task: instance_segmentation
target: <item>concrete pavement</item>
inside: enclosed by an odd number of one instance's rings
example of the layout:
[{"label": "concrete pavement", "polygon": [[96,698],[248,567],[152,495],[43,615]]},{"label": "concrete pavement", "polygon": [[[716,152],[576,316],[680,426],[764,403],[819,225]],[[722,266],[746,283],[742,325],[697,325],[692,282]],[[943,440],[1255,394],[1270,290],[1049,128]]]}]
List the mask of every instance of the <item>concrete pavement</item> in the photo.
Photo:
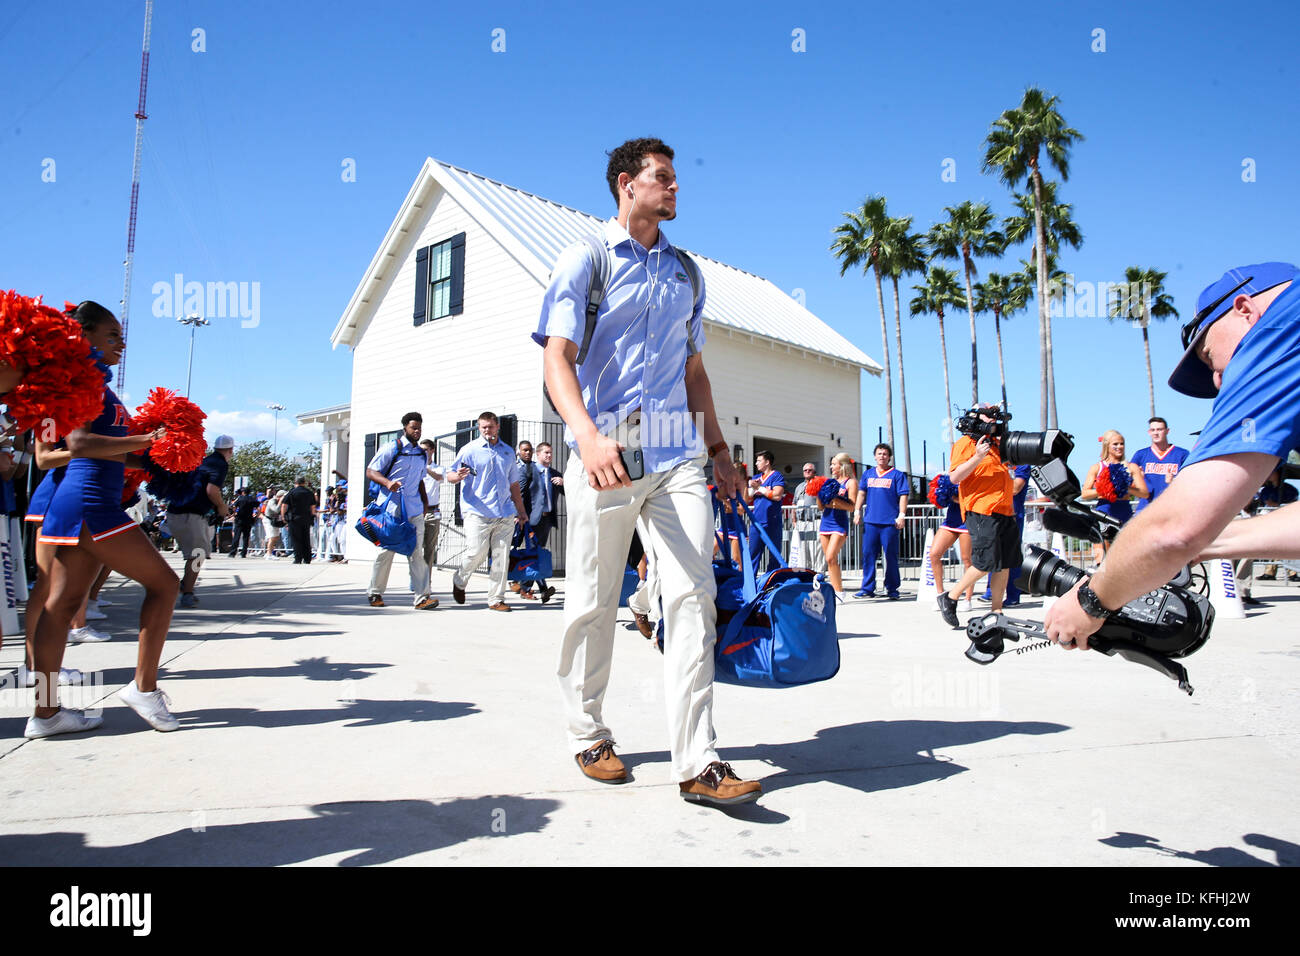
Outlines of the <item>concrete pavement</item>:
[{"label": "concrete pavement", "polygon": [[[660,660],[623,611],[606,710],[633,782],[610,788],[581,777],[565,745],[555,678],[563,592],[547,606],[517,602],[510,616],[484,608],[485,577],[475,577],[465,608],[451,602],[449,573],[435,571],[436,611],[412,611],[399,567],[384,610],[364,603],[369,564],[293,564],[217,557],[203,571],[200,609],[176,611],[161,683],[183,725],[175,734],[156,733],[110,695],[132,678],[139,588],[114,576],[107,588],[110,644],[70,647],[65,663],[95,674],[106,720],[97,732],[31,742],[21,737],[32,693],[7,689],[0,712],[0,860],[10,864],[113,865],[463,864],[1272,865],[1299,864],[1300,586],[1255,585],[1268,604],[1242,621],[1220,621],[1208,646],[1185,661],[1197,693],[1189,699],[1168,679],[1118,659],[1046,649],[977,667],[964,659],[965,639],[916,601],[850,601],[839,609],[843,666],[833,681],[783,692],[717,686],[715,718],[721,752],[741,776],[764,780],[761,802],[726,813],[683,802],[669,776]],[[17,639],[0,650],[1,676],[21,657]]]}]

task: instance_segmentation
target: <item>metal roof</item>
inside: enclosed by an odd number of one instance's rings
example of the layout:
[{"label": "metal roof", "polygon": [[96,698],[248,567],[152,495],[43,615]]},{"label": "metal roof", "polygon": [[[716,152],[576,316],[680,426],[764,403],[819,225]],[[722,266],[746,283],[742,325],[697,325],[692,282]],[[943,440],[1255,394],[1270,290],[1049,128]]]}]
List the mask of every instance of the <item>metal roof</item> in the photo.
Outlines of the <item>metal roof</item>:
[{"label": "metal roof", "polygon": [[[602,234],[605,220],[431,158],[426,161],[399,214],[333,335],[335,344],[352,344],[354,333],[369,317],[366,305],[378,304],[373,276],[385,256],[392,257],[395,245],[414,225],[410,218],[423,212],[435,184],[446,190],[476,221],[505,245],[544,286],[561,251],[586,233]],[[880,374],[883,367],[770,281],[688,249],[699,264],[708,290],[703,318],[711,324],[828,357]]]}]

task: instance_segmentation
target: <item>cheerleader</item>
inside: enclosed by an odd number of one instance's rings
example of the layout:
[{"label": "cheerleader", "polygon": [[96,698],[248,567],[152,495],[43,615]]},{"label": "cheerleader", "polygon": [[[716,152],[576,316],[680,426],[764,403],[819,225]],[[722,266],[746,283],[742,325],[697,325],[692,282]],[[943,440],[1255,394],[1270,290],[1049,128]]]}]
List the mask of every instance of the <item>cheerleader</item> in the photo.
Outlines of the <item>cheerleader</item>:
[{"label": "cheerleader", "polygon": [[854,510],[858,489],[855,466],[852,458],[846,453],[841,452],[831,460],[830,475],[839,485],[836,495],[824,497],[819,494],[818,501],[822,514],[819,530],[819,540],[826,559],[828,579],[837,594],[842,594],[842,574],[838,558],[849,531],[849,514]]},{"label": "cheerleader", "polygon": [[[1105,432],[1098,440],[1101,444],[1100,461],[1091,466],[1084,484],[1080,498],[1084,500],[1102,500],[1097,509],[1125,524],[1134,514],[1129,498],[1149,499],[1151,494],[1140,468],[1124,459],[1125,439],[1118,431],[1112,429]],[[1101,565],[1105,553],[1105,544],[1093,544],[1094,565]]]},{"label": "cheerleader", "polygon": [[[932,504],[946,510],[932,542],[929,558],[937,590],[941,592],[945,590],[944,556],[954,543],[958,544],[963,571],[970,570],[972,559],[972,548],[969,534],[959,502],[958,486],[951,483],[946,474],[941,474],[932,483],[929,496]],[[974,583],[966,589],[962,610],[971,611],[974,587]]]},{"label": "cheerleader", "polygon": [[[121,510],[126,457],[146,449],[163,436],[161,427],[145,435],[127,436],[129,415],[110,388],[104,387],[100,417],[66,436],[71,459],[48,507],[39,540],[56,547],[48,599],[36,629],[33,651],[34,670],[46,676],[43,687],[38,683],[37,706],[24,734],[30,739],[97,728],[103,718],[59,707],[53,675],[59,671],[70,621],[91,586],[101,563],[145,587],[135,679],[118,696],[158,731],[172,731],[179,726],[162,691],[157,688],[157,669],[179,588],[179,580],[134,521]],[[121,326],[109,310],[89,300],[78,305],[73,313],[90,343],[102,353],[101,367],[107,380],[124,350]]]}]

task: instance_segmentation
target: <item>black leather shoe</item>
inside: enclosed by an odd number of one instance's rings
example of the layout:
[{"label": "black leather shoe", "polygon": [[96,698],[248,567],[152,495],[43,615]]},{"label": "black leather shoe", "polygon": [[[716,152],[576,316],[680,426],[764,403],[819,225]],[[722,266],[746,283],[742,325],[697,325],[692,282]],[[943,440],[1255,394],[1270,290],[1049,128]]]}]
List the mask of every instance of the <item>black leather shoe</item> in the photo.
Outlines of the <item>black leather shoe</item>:
[{"label": "black leather shoe", "polygon": [[461,605],[465,604],[466,598],[465,592],[463,588],[458,587],[453,583],[452,591],[453,597],[457,604]]}]

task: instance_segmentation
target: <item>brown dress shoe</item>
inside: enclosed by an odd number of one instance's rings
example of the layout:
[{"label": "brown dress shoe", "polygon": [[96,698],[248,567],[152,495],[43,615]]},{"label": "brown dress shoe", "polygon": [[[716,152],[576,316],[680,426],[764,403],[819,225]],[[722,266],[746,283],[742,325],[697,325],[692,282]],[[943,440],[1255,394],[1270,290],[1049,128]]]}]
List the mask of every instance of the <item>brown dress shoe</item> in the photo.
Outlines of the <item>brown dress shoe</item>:
[{"label": "brown dress shoe", "polygon": [[508,612],[512,611],[512,608],[507,604],[503,602],[498,602],[489,606],[489,610]]},{"label": "brown dress shoe", "polygon": [[647,639],[654,639],[654,628],[647,615],[641,614],[634,614],[636,626],[641,635]]},{"label": "brown dress shoe", "polygon": [[579,768],[585,776],[602,783],[616,784],[625,782],[628,778],[626,768],[620,759],[614,754],[613,741],[607,739],[574,756]]},{"label": "brown dress shoe", "polygon": [[744,781],[737,777],[729,764],[716,760],[694,779],[679,784],[681,795],[687,801],[709,804],[715,806],[733,806],[756,801],[761,794],[761,784],[756,781]]},{"label": "brown dress shoe", "polygon": [[519,593],[521,589],[521,584],[516,581],[510,581],[508,584],[509,588],[512,592]]},{"label": "brown dress shoe", "polygon": [[556,588],[553,586],[548,586],[540,591],[540,599],[542,604],[546,604],[556,592]]},{"label": "brown dress shoe", "polygon": [[385,605],[382,596],[375,594],[371,594],[368,599],[371,607],[384,607]]},{"label": "brown dress shoe", "polygon": [[452,589],[453,597],[456,603],[462,605],[466,602],[466,597],[464,589],[453,584]]},{"label": "brown dress shoe", "polygon": [[520,599],[529,600],[536,600],[537,596],[530,590],[526,591],[521,590],[519,593]]},{"label": "brown dress shoe", "polygon": [[413,606],[418,610],[433,609],[438,607],[438,599],[431,597],[425,597]]}]

